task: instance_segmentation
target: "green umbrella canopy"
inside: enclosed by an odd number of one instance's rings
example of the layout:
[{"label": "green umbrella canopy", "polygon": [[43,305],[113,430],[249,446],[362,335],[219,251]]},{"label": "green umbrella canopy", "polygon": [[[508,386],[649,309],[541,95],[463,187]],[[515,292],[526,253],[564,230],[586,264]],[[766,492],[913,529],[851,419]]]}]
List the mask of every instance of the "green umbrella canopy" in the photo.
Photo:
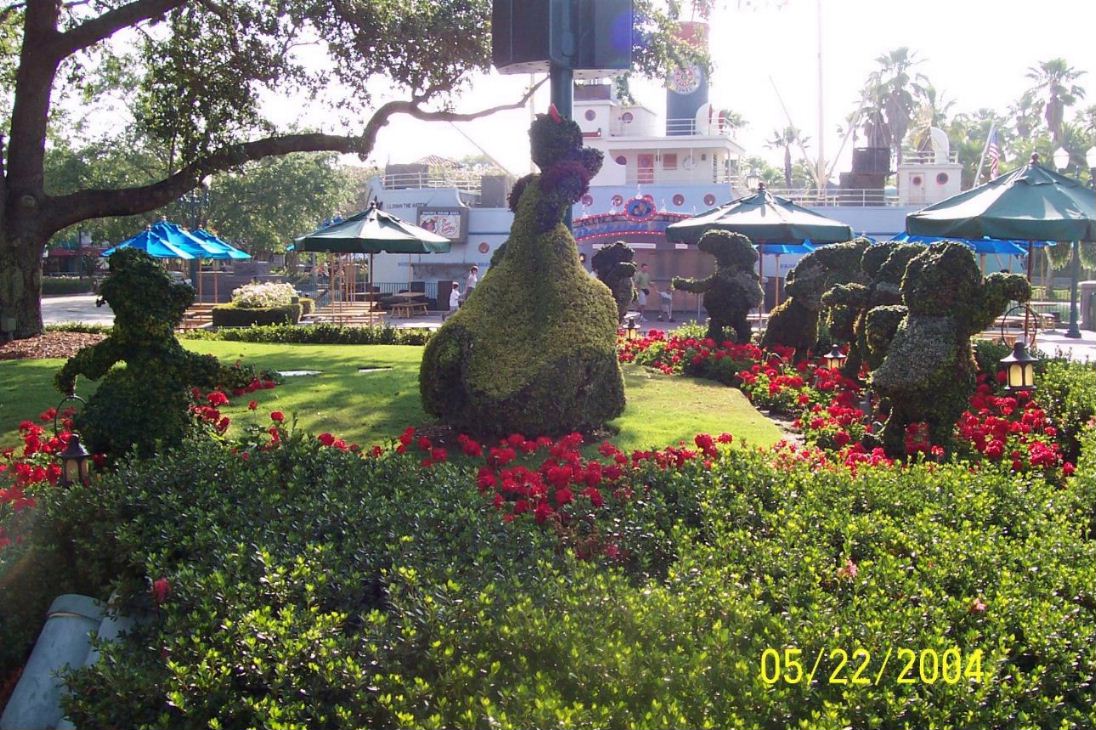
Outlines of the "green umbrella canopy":
[{"label": "green umbrella canopy", "polygon": [[912,235],[980,239],[984,237],[1028,241],[1096,241],[1096,193],[1075,180],[1056,173],[1038,164],[1038,155],[1033,155],[1030,163],[980,186],[946,199],[907,216],[906,229]]},{"label": "green umbrella canopy", "polygon": [[382,211],[373,204],[365,211],[340,222],[320,229],[308,235],[296,239],[295,251],[347,253],[444,253],[449,251],[451,246],[449,239],[409,223]]},{"label": "green umbrella canopy", "polygon": [[817,245],[853,240],[853,231],[849,226],[804,208],[787,199],[770,194],[762,185],[756,194],[740,198],[688,219],[668,226],[666,230],[669,240],[695,244],[706,231],[723,230],[748,236],[755,244],[783,243],[801,243],[808,240]]}]

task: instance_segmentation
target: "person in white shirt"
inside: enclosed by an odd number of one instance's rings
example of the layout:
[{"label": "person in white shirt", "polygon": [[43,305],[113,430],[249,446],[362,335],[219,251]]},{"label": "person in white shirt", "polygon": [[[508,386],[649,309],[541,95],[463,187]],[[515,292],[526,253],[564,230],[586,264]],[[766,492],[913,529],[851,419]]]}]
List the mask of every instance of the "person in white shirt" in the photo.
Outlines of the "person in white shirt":
[{"label": "person in white shirt", "polygon": [[463,299],[466,301],[478,283],[478,266],[472,265],[466,278],[464,295]]},{"label": "person in white shirt", "polygon": [[453,282],[449,300],[449,304],[450,310],[455,310],[459,308],[461,299],[459,284],[458,282]]}]

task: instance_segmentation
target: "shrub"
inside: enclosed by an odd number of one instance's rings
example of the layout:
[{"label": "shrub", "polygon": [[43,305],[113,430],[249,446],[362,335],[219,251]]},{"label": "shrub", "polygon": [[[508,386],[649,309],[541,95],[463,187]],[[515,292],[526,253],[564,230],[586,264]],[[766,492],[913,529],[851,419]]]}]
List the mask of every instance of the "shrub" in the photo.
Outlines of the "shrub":
[{"label": "shrub", "polygon": [[1058,428],[1065,458],[1076,461],[1080,453],[1080,440],[1082,432],[1092,421],[1096,413],[1096,369],[1091,364],[1062,361],[1046,361],[1043,372],[1036,382],[1038,388],[1036,396]]},{"label": "shrub", "polygon": [[268,307],[240,306],[235,302],[219,305],[212,308],[212,322],[215,327],[246,327],[254,325],[289,324],[297,324],[302,314],[302,307],[299,303]]},{"label": "shrub", "polygon": [[232,291],[232,304],[240,308],[273,308],[289,306],[299,295],[292,285],[280,282],[249,283]]},{"label": "shrub", "polygon": [[50,324],[45,325],[45,331],[50,332],[64,332],[85,333],[110,335],[113,329],[112,325],[100,324],[94,324],[75,322],[64,322],[66,323]]},{"label": "shrub", "polygon": [[323,323],[304,326],[280,324],[260,325],[211,331],[195,330],[180,335],[185,339],[218,340],[263,343],[326,344],[368,345],[377,344],[422,345],[433,335],[431,330],[407,329],[381,326],[351,327]]},{"label": "shrub", "polygon": [[[697,448],[608,458],[637,464],[602,487],[631,490],[633,497],[601,508],[576,498],[570,524],[499,509],[476,489],[474,467],[443,463],[421,468],[410,436],[401,455],[366,457],[289,436],[281,447],[239,451],[197,440],[155,462],[132,462],[99,483],[53,494],[42,521],[59,545],[67,540],[89,574],[129,573],[130,592],[146,578],[160,582],[157,621],[105,650],[103,662],[75,674],[69,714],[78,726],[368,727],[1013,727],[1089,727],[1096,718],[1090,696],[1096,653],[1096,595],[1091,574],[1096,544],[1082,532],[1091,515],[1092,460],[1065,486],[931,463],[896,469],[862,468],[854,478],[846,469],[783,453],[715,450],[698,437]],[[588,511],[603,530],[628,532],[630,549],[666,557],[665,570],[637,569],[605,553],[587,558],[557,548]],[[904,668],[897,651],[960,653],[963,675],[956,681],[897,681]],[[784,648],[801,649],[805,675],[819,657],[814,684],[762,681],[761,658],[771,648],[784,661]],[[831,675],[849,680],[861,662],[858,647],[871,652],[863,686],[830,682]],[[558,469],[570,463],[566,449],[548,454]],[[875,684],[887,651],[895,654]],[[834,649],[850,654],[844,670]]]},{"label": "shrub", "polygon": [[93,281],[88,278],[47,276],[42,278],[42,296],[59,296],[89,293],[93,292]]}]

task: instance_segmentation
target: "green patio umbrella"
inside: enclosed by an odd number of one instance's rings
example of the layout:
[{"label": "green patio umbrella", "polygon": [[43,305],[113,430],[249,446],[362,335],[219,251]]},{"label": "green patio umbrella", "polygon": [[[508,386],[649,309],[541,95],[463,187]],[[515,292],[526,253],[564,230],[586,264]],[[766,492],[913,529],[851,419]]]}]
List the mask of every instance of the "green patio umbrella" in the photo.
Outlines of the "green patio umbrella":
[{"label": "green patio umbrella", "polygon": [[1068,242],[1096,240],[1096,199],[1090,189],[1073,179],[1059,174],[1038,164],[1038,154],[1033,154],[1029,164],[972,189],[946,199],[907,216],[906,229],[912,236],[934,236],[948,238],[981,239],[985,237],[1029,242],[1048,241]]},{"label": "green patio umbrella", "polygon": [[847,225],[802,207],[787,199],[772,195],[761,183],[756,194],[739,198],[716,208],[668,226],[665,233],[670,241],[694,244],[709,230],[723,230],[744,235],[757,245],[802,243],[809,240],[815,245],[848,241],[854,238],[852,229]]},{"label": "green patio umbrella", "polygon": [[414,254],[429,253],[447,253],[451,247],[450,240],[425,229],[406,222],[381,210],[374,201],[367,210],[295,240],[294,250],[310,252],[347,253],[368,253],[370,257],[367,282],[369,297],[372,293],[373,254],[381,252]]}]

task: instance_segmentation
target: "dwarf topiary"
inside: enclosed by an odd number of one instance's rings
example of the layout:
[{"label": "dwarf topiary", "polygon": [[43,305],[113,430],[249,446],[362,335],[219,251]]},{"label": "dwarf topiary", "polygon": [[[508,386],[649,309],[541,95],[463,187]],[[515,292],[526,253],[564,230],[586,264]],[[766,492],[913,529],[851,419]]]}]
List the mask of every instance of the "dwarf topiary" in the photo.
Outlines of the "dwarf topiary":
[{"label": "dwarf topiary", "polygon": [[521,432],[528,435],[554,434],[596,428],[622,412],[624,405],[623,379],[616,357],[617,307],[608,289],[583,271],[571,233],[562,224],[563,209],[577,201],[600,166],[600,153],[583,149],[579,126],[552,114],[538,116],[530,131],[534,158],[543,173],[523,178],[512,199],[516,212],[505,254],[488,271],[463,307],[450,317],[426,346],[420,373],[420,389],[425,409],[459,430],[482,434]]},{"label": "dwarf topiary", "polygon": [[674,288],[695,293],[703,293],[703,304],[709,315],[707,336],[719,343],[725,340],[725,327],[733,328],[738,343],[748,343],[752,334],[747,315],[750,310],[759,306],[763,296],[758,276],[753,270],[757,260],[757,253],[749,239],[743,235],[716,230],[705,233],[698,243],[698,249],[716,258],[716,271],[707,278],[698,280],[674,277],[672,283]]},{"label": "dwarf topiary", "polygon": [[633,279],[637,269],[634,260],[634,252],[624,241],[618,241],[599,250],[592,258],[592,267],[600,280],[610,289],[617,304],[618,317],[622,320],[626,314],[631,303],[636,300],[636,290]]},{"label": "dwarf topiary", "polygon": [[784,289],[787,299],[770,312],[767,326],[762,339],[762,347],[782,346],[795,348],[797,358],[802,358],[819,345],[821,298],[824,293],[837,284],[864,281],[860,267],[860,259],[870,244],[867,240],[859,239],[851,242],[825,245],[804,256],[788,274]]},{"label": "dwarf topiary", "polygon": [[[982,278],[972,252],[962,244],[945,242],[932,245],[909,260],[900,286],[905,313],[895,326],[893,321],[903,311],[893,305],[874,309],[868,313],[865,335],[870,347],[878,351],[886,344],[884,356],[879,366],[871,372],[870,383],[877,394],[889,400],[890,414],[881,437],[889,455],[903,455],[906,427],[912,423],[926,422],[931,442],[950,449],[954,426],[973,393],[976,369],[971,349],[971,337],[988,326],[1004,312],[1010,301],[1024,302],[1030,298],[1030,285],[1021,275],[995,274]],[[891,338],[885,330],[896,327]]]},{"label": "dwarf topiary", "polygon": [[901,304],[900,284],[909,260],[924,250],[923,246],[896,242],[887,242],[869,247],[862,256],[860,266],[866,278],[866,283],[853,282],[836,285],[823,294],[822,303],[828,313],[830,335],[837,341],[849,343],[849,350],[842,371],[847,378],[858,377],[862,363],[867,363],[870,370],[880,365],[882,354],[873,356],[868,347],[865,332],[867,313],[877,307]]},{"label": "dwarf topiary", "polygon": [[[57,387],[64,393],[73,393],[77,376],[103,380],[82,411],[75,416],[75,427],[90,450],[119,456],[134,447],[144,456],[154,452],[158,442],[168,447],[181,441],[192,421],[188,412],[191,386],[214,387],[223,372],[216,358],[185,351],[172,334],[195,295],[190,285],[174,283],[156,261],[140,250],[124,249],[110,255],[108,276],[100,288],[100,303],[109,304],[116,318],[110,335],[99,343],[81,350],[65,364],[55,377]],[[125,368],[112,368],[118,362],[125,362]]]}]

